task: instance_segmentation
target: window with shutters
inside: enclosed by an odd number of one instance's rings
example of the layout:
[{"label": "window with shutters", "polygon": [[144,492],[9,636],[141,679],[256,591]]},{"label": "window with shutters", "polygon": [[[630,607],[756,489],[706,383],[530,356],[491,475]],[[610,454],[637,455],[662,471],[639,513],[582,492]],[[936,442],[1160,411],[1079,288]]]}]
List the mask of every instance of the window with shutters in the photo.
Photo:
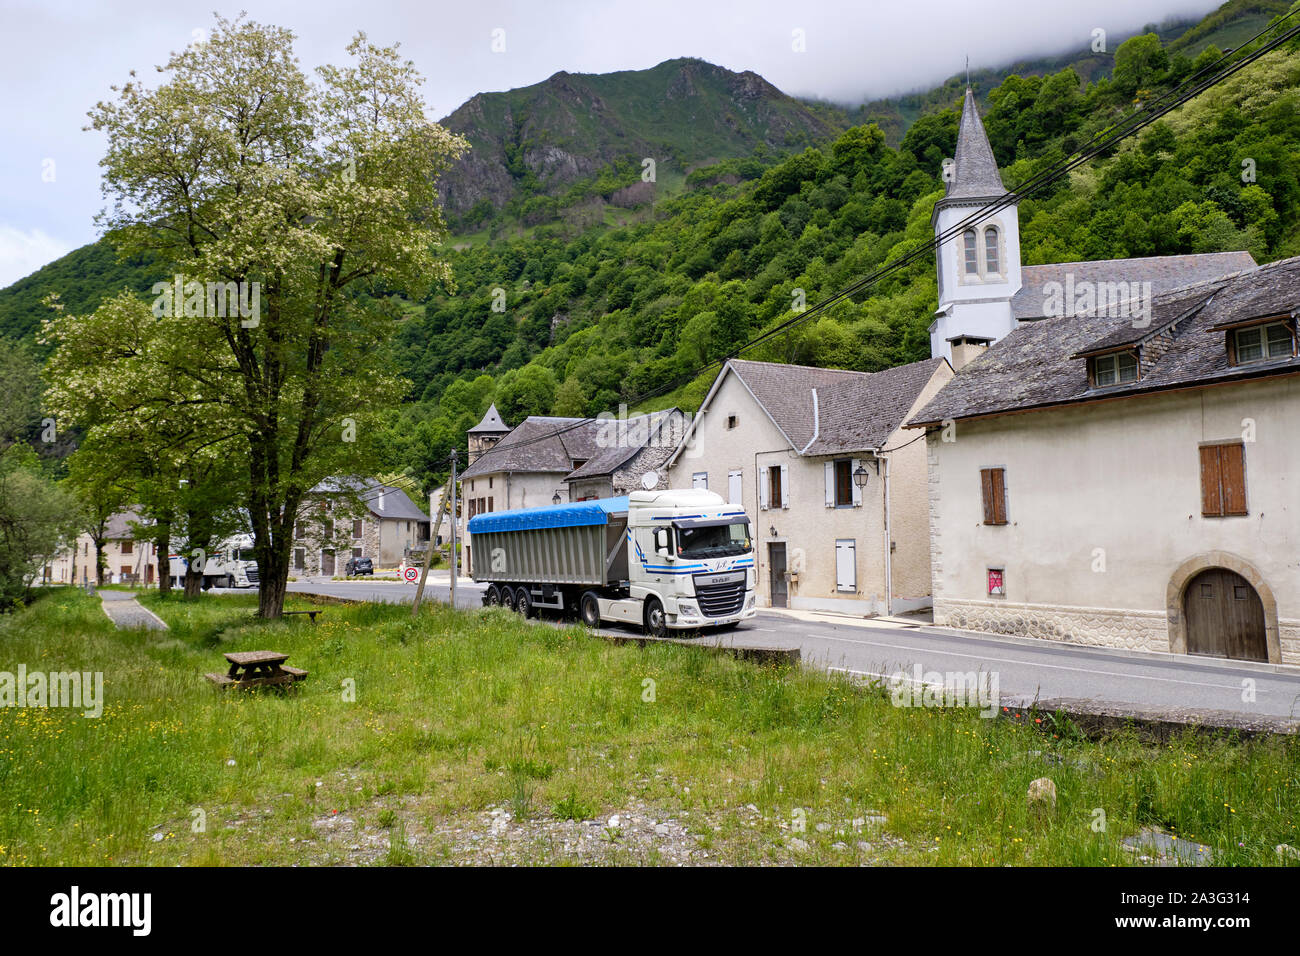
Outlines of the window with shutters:
[{"label": "window with shutters", "polygon": [[1202,515],[1206,517],[1242,516],[1248,514],[1247,507],[1244,468],[1244,444],[1240,442],[1200,446],[1201,491],[1202,495]]},{"label": "window with shutters", "polygon": [[120,545],[120,553],[125,555],[133,553],[133,542],[130,540],[123,540]]},{"label": "window with shutters", "polygon": [[771,503],[771,507],[783,507],[785,503],[785,491],[781,482],[781,473],[785,469],[779,464],[767,468],[767,501]]},{"label": "window with shutters", "polygon": [[834,461],[834,507],[852,507],[853,503],[852,459],[842,459]]},{"label": "window with shutters", "polygon": [[708,489],[708,472],[698,472],[693,474],[692,479],[692,487],[699,489]]},{"label": "window with shutters", "polygon": [[352,537],[357,540],[363,536],[363,519],[354,519],[352,523]]},{"label": "window with shutters", "polygon": [[1007,515],[1005,481],[1005,468],[981,468],[981,479],[984,525],[1007,525]]},{"label": "window with shutters", "polygon": [[297,570],[302,570],[305,565],[305,548],[294,548],[294,568]]}]

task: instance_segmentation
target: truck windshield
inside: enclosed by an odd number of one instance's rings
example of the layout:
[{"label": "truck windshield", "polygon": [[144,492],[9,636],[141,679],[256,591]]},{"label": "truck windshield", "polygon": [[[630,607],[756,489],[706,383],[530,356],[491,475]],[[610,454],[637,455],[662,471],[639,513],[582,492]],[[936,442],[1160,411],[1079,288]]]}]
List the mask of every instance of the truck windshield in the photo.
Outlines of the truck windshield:
[{"label": "truck windshield", "polygon": [[751,549],[748,525],[744,523],[700,527],[677,527],[677,552],[680,557],[689,558],[712,558],[744,554]]}]

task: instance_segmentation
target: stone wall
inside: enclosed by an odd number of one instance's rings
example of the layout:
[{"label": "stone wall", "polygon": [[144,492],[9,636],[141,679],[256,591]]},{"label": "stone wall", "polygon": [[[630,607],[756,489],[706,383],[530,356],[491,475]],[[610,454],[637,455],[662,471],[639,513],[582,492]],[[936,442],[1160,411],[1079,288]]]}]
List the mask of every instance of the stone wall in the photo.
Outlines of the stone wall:
[{"label": "stone wall", "polygon": [[1044,605],[1009,604],[1004,602],[947,600],[935,597],[935,625],[1094,646],[1166,652],[1170,651],[1166,616],[1163,611],[1141,611]]}]

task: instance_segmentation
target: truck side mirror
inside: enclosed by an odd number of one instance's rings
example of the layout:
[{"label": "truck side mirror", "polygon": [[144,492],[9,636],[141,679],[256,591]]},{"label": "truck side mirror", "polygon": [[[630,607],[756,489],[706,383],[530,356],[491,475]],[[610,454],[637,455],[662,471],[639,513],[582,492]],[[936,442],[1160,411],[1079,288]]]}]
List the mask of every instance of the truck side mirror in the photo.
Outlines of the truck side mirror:
[{"label": "truck side mirror", "polygon": [[659,528],[654,531],[655,550],[658,554],[665,557],[672,557],[669,547],[669,531],[665,528]]}]

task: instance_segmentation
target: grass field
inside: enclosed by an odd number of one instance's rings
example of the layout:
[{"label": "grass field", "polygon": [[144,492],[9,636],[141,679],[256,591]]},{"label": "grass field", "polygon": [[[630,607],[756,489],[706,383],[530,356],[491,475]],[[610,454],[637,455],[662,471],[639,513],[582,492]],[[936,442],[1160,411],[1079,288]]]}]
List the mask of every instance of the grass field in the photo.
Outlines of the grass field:
[{"label": "grass field", "polygon": [[[103,671],[106,705],[98,720],[64,709],[0,707],[0,862],[11,864],[687,863],[859,863],[1132,865],[1120,841],[1144,826],[1159,826],[1212,847],[1219,864],[1278,864],[1277,843],[1300,844],[1300,745],[1289,739],[1241,741],[1187,737],[1156,747],[1128,734],[1092,743],[1051,722],[1028,727],[967,712],[894,708],[885,694],[810,672],[761,668],[685,646],[613,646],[580,630],[528,624],[502,611],[457,612],[435,605],[414,622],[406,608],[331,605],[319,621],[256,622],[254,596],[141,600],[170,624],[170,632],[116,632],[93,597],[62,588],[0,623],[0,669]],[[312,674],[290,694],[221,692],[203,681],[203,672],[224,669],[221,651],[270,648]],[[1025,805],[1029,782],[1052,777],[1060,795],[1055,816],[1038,820]]]}]

